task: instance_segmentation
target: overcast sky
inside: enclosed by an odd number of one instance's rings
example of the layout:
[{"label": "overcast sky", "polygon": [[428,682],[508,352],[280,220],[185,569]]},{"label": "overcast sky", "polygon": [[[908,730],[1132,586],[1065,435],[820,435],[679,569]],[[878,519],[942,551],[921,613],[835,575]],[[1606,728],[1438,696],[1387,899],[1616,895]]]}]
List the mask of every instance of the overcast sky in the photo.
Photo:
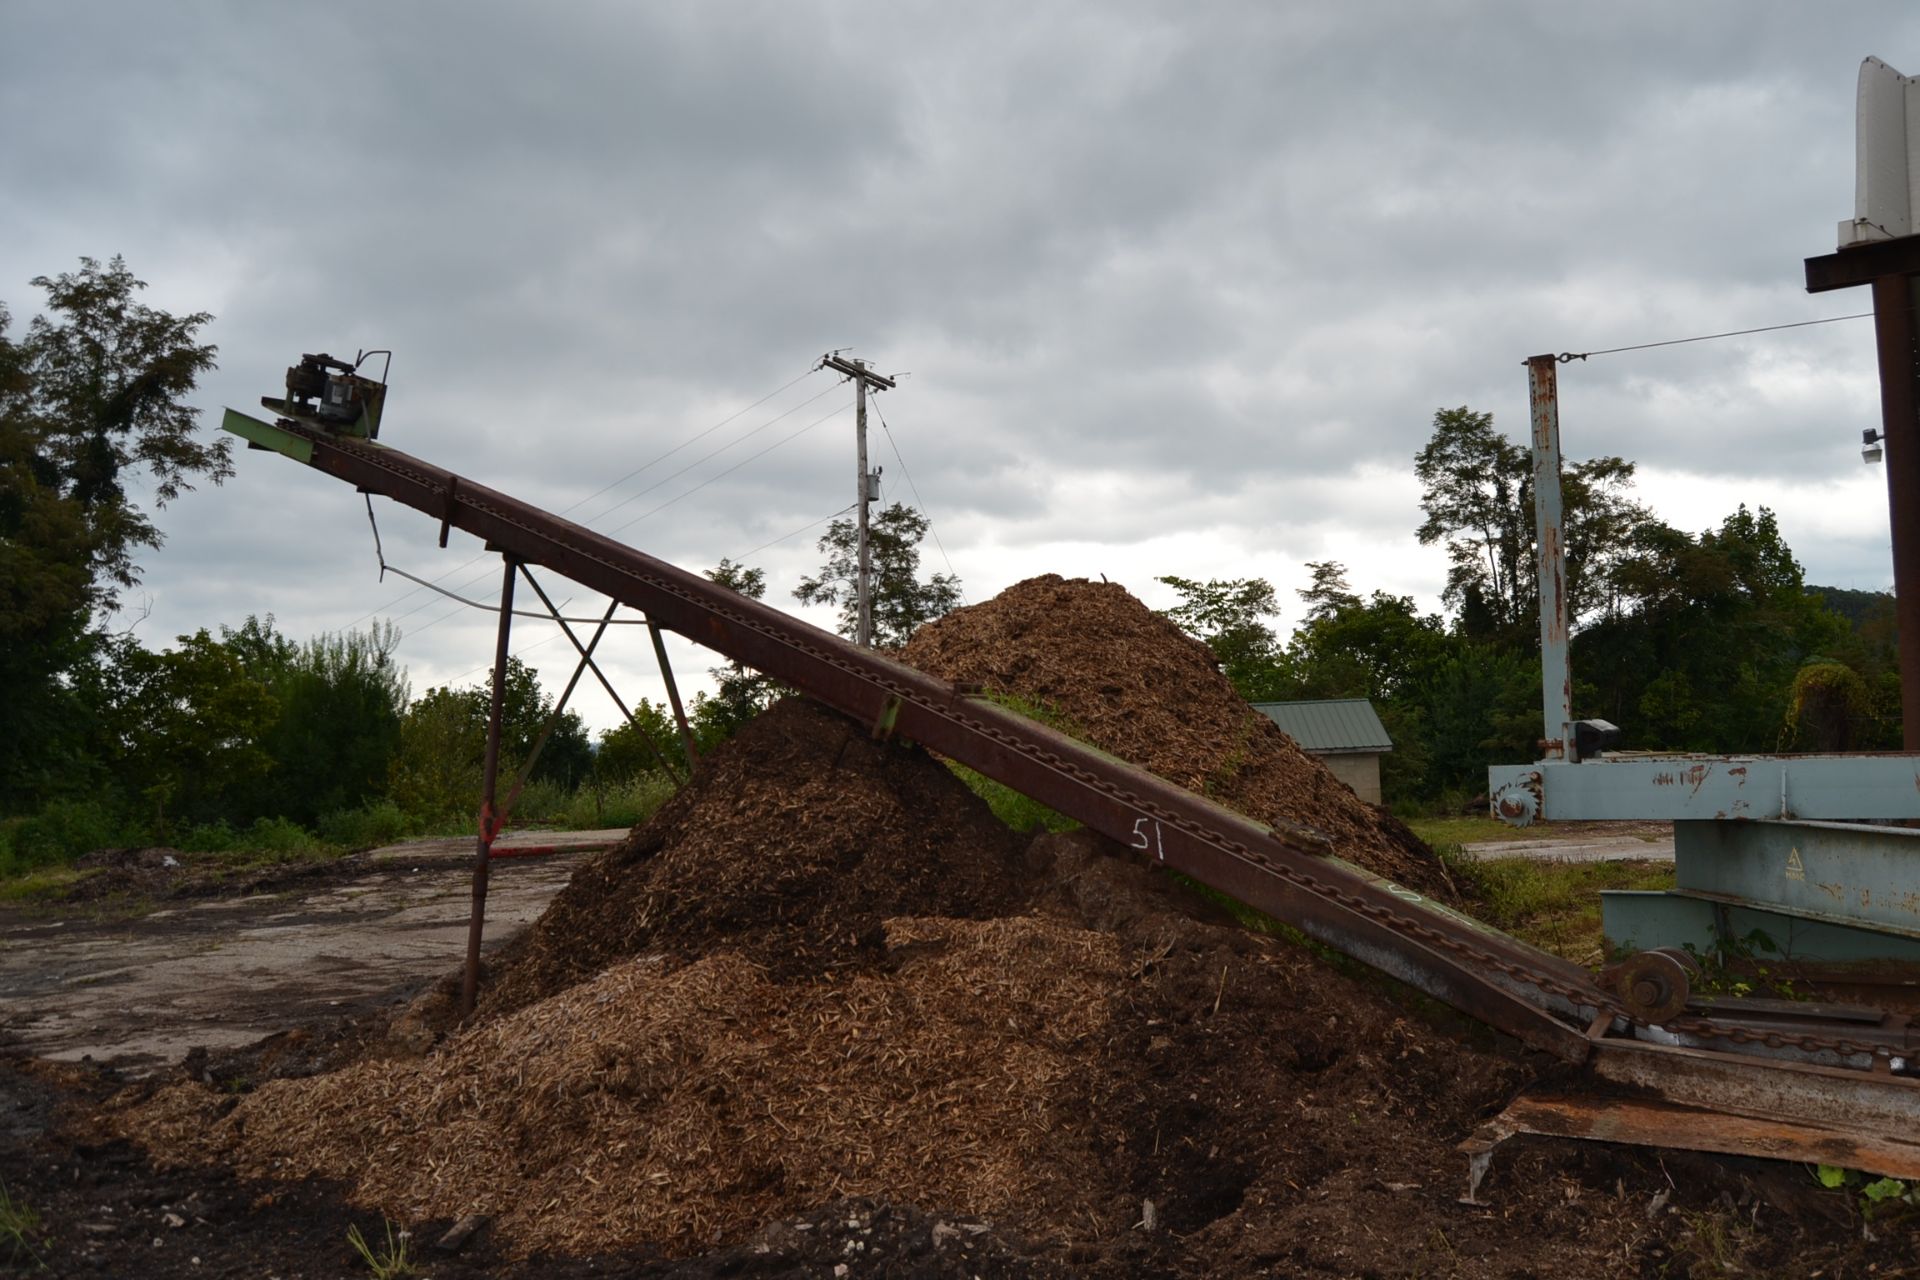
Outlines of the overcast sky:
[{"label": "overcast sky", "polygon": [[[1341,560],[1355,585],[1439,603],[1444,554],[1418,545],[1413,461],[1439,408],[1469,404],[1524,441],[1527,354],[1613,347],[1865,311],[1865,291],[1807,296],[1801,267],[1853,212],[1854,78],[1866,54],[1920,72],[1920,9],[1909,3],[1121,3],[331,3],[323,5],[5,0],[0,6],[0,295],[22,329],[42,298],[29,279],[122,253],[159,308],[212,312],[221,365],[195,396],[211,433],[224,406],[255,407],[303,351],[395,350],[383,441],[697,569],[729,556],[765,568],[776,605],[821,561],[813,541],[854,495],[852,393],[812,365],[836,347],[903,376],[872,433],[886,493],[932,515],[928,568],[957,571],[974,602],[1034,573],[1104,574],[1160,606],[1156,575],[1270,578],[1295,624],[1307,560]],[[1814,583],[1889,586],[1884,475],[1859,460],[1860,429],[1878,424],[1870,321],[1595,357],[1562,368],[1562,437],[1570,457],[1617,453],[1640,464],[1640,494],[1666,520],[1697,533],[1744,503],[1771,506]],[[269,454],[248,452],[228,484],[187,495],[158,515],[167,540],[128,602],[146,644],[268,612],[294,638],[393,618],[415,689],[485,675],[491,618],[378,574],[363,502],[350,488]],[[428,517],[377,502],[389,562],[478,596],[497,592],[498,570],[469,538],[440,551]],[[630,628],[607,651],[628,696],[660,697],[644,636]],[[515,647],[557,687],[571,670],[566,641],[529,622]],[[681,678],[697,682],[712,657],[676,646]],[[577,707],[597,727],[616,715],[590,688]],[[592,596],[556,583],[575,612],[597,612]]]}]

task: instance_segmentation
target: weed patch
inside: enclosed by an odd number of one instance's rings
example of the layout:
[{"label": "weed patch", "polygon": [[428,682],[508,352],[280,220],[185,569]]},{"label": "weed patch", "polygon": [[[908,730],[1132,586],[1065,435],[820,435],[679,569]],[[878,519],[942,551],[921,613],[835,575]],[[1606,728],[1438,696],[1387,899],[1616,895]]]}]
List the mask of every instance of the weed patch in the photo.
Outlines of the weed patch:
[{"label": "weed patch", "polygon": [[1543,835],[1539,828],[1520,828],[1490,817],[1480,816],[1448,816],[1444,817],[1407,817],[1405,822],[1421,840],[1434,847],[1496,841],[1538,840]]},{"label": "weed patch", "polygon": [[349,1225],[347,1240],[376,1280],[399,1280],[417,1274],[417,1264],[410,1255],[411,1235],[406,1229],[396,1231],[391,1221],[385,1221],[385,1242],[378,1247],[367,1240],[357,1224]]},{"label": "weed patch", "polygon": [[1650,890],[1671,888],[1675,880],[1672,864],[1631,861],[1578,862],[1525,858],[1469,859],[1457,845],[1435,845],[1435,851],[1472,899],[1465,908],[1472,915],[1526,942],[1579,964],[1592,965],[1605,961],[1599,892],[1603,890]]},{"label": "weed patch", "polygon": [[30,1260],[44,1269],[45,1264],[30,1244],[30,1237],[40,1227],[40,1216],[34,1209],[13,1197],[4,1184],[0,1182],[0,1249],[5,1249],[8,1263],[17,1263],[24,1259]]}]

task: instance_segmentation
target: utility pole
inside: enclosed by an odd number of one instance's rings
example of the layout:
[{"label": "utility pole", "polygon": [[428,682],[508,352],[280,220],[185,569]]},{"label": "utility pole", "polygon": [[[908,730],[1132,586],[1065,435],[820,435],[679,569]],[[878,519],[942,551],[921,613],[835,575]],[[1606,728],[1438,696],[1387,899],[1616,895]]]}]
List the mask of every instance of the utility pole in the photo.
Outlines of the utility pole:
[{"label": "utility pole", "polygon": [[869,505],[878,495],[878,471],[868,472],[866,405],[869,386],[879,389],[893,389],[896,385],[893,379],[872,372],[864,361],[844,359],[831,353],[822,358],[821,367],[830,368],[852,379],[856,385],[857,486],[857,626],[855,642],[862,647],[871,647],[871,577],[869,535]]}]

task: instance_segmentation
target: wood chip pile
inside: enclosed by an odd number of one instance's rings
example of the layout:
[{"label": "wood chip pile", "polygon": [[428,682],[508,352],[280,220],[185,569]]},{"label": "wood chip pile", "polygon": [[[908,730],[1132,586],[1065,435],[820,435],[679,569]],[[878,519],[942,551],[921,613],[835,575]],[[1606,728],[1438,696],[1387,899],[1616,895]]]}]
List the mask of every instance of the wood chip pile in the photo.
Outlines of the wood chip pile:
[{"label": "wood chip pile", "polygon": [[1020,843],[950,772],[923,753],[877,744],[854,723],[804,699],[786,699],[745,727],[727,747],[703,762],[698,778],[620,845],[583,866],[537,922],[491,963],[483,1010],[513,1009],[587,979],[613,961],[653,950],[692,958],[719,944],[740,948],[778,979],[811,975],[877,958],[882,920],[905,915],[980,917],[1013,913],[1026,894]]},{"label": "wood chip pile", "polygon": [[1314,828],[1333,839],[1336,856],[1444,900],[1457,901],[1457,891],[1431,851],[1397,818],[1367,803],[1238,696],[1205,647],[1116,585],[1045,575],[1014,585],[990,601],[951,613],[917,631],[900,656],[910,665],[947,680],[975,683],[1064,718],[1061,727],[1122,758],[1269,824],[1284,820]]},{"label": "wood chip pile", "polygon": [[679,968],[656,956],[627,961],[557,996],[476,1026],[430,1057],[409,1062],[367,1061],[321,1078],[268,1082],[208,1127],[206,1090],[178,1086],[145,1109],[143,1140],[166,1151],[224,1157],[251,1176],[345,1178],[359,1198],[406,1222],[490,1213],[519,1249],[588,1253],[647,1240],[677,1254],[737,1238],[767,1220],[852,1194],[962,1207],[1032,1231],[1100,1215],[1087,1061],[1099,1057],[1124,966],[1112,937],[1031,918],[999,921],[894,920],[885,928],[899,968],[828,983],[778,984],[737,952],[723,951]]},{"label": "wood chip pile", "polygon": [[[860,725],[796,699],[775,707],[707,761],[692,785],[619,848],[589,863],[490,976],[481,1018],[422,1057],[366,1059],[329,1075],[273,1081],[237,1100],[196,1082],[128,1101],[109,1122],[168,1161],[229,1163],[247,1175],[338,1178],[355,1201],[407,1224],[491,1214],[502,1249],[519,1254],[659,1250],[702,1275],[766,1274],[779,1237],[813,1230],[823,1205],[857,1203],[984,1219],[1050,1268],[1084,1276],[1637,1274],[1647,1198],[1673,1185],[1654,1167],[1588,1148],[1525,1148],[1502,1156],[1492,1182],[1498,1212],[1465,1213],[1459,1142],[1532,1074],[1513,1053],[1439,1029],[1382,981],[1226,921],[1216,908],[1090,831],[1042,837],[1023,849],[952,774],[915,746],[873,743]],[[1412,884],[1422,850],[1234,700],[1205,653],[1119,589],[1040,578],[923,632],[907,655],[922,666],[1055,706],[1104,747],[1261,813],[1276,813],[1335,833],[1345,855]],[[925,1274],[908,1259],[850,1255],[849,1274]],[[931,1248],[957,1231],[942,1220],[925,1232]]]}]

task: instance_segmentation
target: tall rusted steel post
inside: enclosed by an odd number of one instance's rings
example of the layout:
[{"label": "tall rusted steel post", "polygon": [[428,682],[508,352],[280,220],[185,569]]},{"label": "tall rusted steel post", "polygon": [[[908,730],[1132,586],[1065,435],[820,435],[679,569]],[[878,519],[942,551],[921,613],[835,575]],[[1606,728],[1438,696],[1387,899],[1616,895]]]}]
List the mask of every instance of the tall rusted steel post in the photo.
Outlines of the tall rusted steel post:
[{"label": "tall rusted steel post", "polygon": [[1920,751],[1920,358],[1916,352],[1916,277],[1909,275],[1878,276],[1872,283],[1882,415],[1882,440],[1888,492],[1905,751]]},{"label": "tall rusted steel post", "polygon": [[492,844],[498,832],[495,805],[502,720],[517,561],[506,554],[491,694],[483,767],[483,780],[472,888],[472,901],[459,1013],[463,1020],[475,1009]]},{"label": "tall rusted steel post", "polygon": [[1543,701],[1543,759],[1570,759],[1571,681],[1569,661],[1569,623],[1565,576],[1560,446],[1558,427],[1556,356],[1548,354],[1528,358],[1533,470],[1532,481],[1536,528]]}]

